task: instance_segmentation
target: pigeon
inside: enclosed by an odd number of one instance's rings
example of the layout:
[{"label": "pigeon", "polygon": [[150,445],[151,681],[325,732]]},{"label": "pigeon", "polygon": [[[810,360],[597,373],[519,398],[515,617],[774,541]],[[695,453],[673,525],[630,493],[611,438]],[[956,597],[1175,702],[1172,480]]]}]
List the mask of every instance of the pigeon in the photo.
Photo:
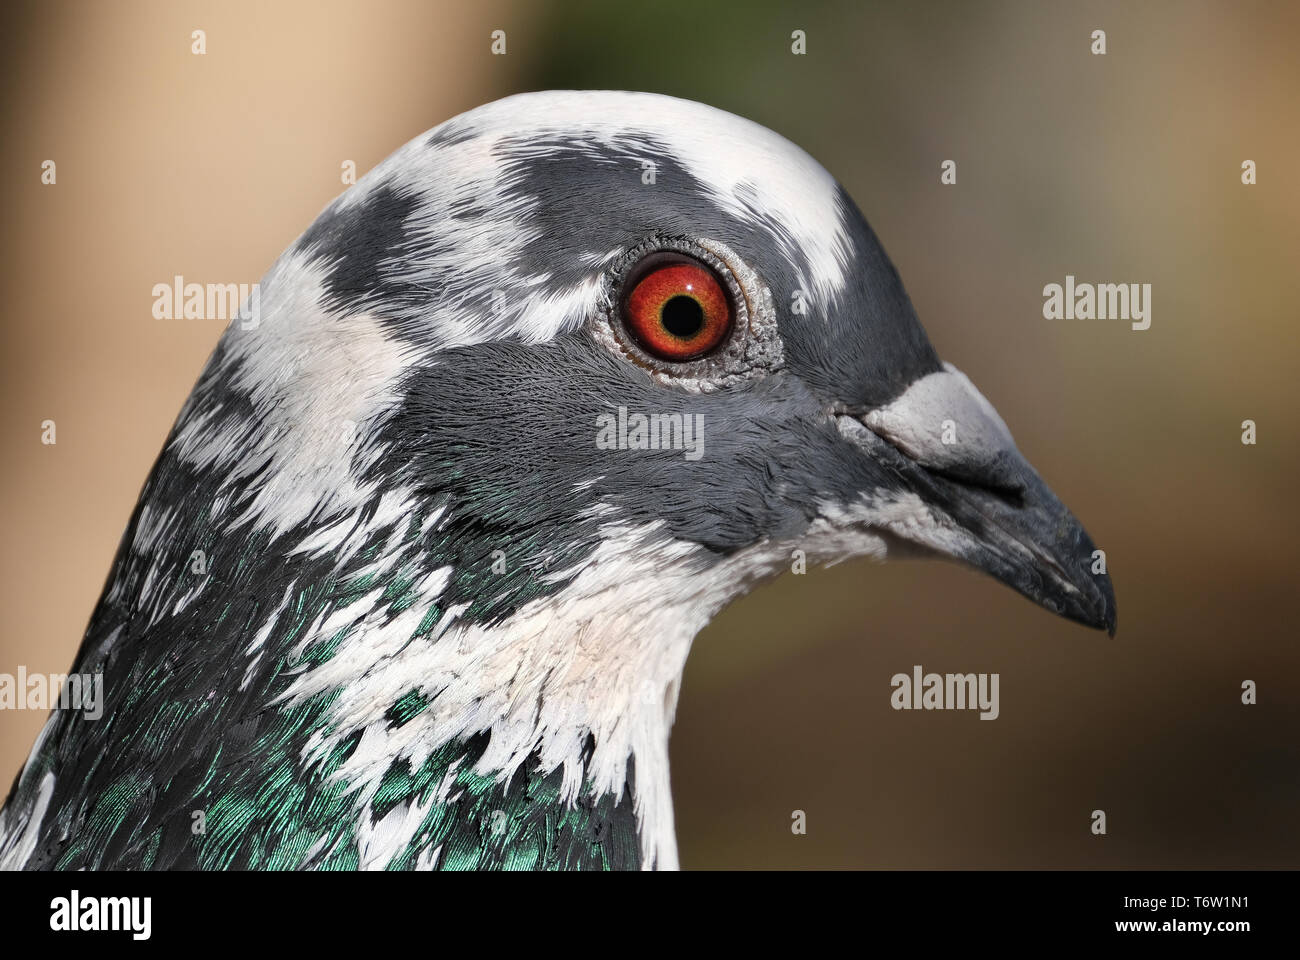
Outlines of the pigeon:
[{"label": "pigeon", "polygon": [[1092,540],[1019,452],[1003,419],[963,373],[938,358],[885,251],[846,190],[808,153],[762,126],[699,102],[635,92],[551,91],[515,95],[461,114],[406,144],[335,199],[273,265],[218,342],[142,490],[72,669],[103,680],[103,715],[53,710],[0,814],[0,866],[13,869],[677,869],[667,744],[693,637],[727,604],[796,564],[920,554],[956,560],[988,574],[1059,616],[1115,633],[1115,596]]}]

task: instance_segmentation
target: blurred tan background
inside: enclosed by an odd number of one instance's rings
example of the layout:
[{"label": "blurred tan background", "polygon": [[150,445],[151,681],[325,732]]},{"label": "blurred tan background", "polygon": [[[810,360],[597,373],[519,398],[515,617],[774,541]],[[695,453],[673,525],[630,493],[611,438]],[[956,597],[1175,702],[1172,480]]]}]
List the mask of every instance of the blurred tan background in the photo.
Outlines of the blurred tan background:
[{"label": "blurred tan background", "polygon": [[[1120,606],[1115,640],[1054,618],[992,582],[947,564],[848,565],[783,578],[732,607],[700,636],[688,665],[672,749],[681,860],[686,867],[1300,867],[1300,659],[1294,622],[1298,567],[1296,393],[1300,288],[1300,8],[1288,3],[1041,4],[1037,2],[861,5],[519,3],[7,3],[0,31],[3,285],[0,671],[63,672],[69,665],[140,487],[223,324],[151,318],[151,287],[177,274],[199,282],[254,282],[338,191],[343,160],[363,172],[409,138],[459,112],[517,90],[568,87],[647,89],[702,100],[762,122],[806,147],[853,193],[892,256],[939,353],[968,373],[1007,419],[1022,449],[1107,552]],[[1001,673],[1001,718],[889,709],[889,677],[920,663],[928,670]],[[1081,281],[1152,283],[1152,328],[1134,333],[1124,321],[1044,321],[1042,287],[1070,273]],[[31,711],[0,712],[0,779],[6,792],[45,718]],[[507,30],[508,55],[489,55],[491,30]],[[1259,705],[1239,703],[1244,679],[1259,683]],[[1107,811],[1108,836],[1088,832],[1095,808]],[[957,161],[957,186],[940,185],[940,163]],[[807,31],[807,55],[790,54],[791,30]],[[1240,423],[1256,420],[1259,444],[1242,446]],[[1108,54],[1090,55],[1092,30],[1106,30]],[[1258,163],[1258,185],[1240,184],[1244,159]],[[190,54],[192,30],[206,30],[207,55]],[[791,811],[807,812],[808,835],[791,834]],[[44,419],[57,421],[57,445],[40,444]],[[39,181],[45,159],[57,161],[57,185]]]}]

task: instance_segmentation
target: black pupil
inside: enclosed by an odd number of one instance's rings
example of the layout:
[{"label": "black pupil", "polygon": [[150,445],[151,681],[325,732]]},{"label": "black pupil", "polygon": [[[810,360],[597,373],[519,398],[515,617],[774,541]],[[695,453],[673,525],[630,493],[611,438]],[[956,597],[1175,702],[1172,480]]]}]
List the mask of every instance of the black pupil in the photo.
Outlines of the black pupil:
[{"label": "black pupil", "polygon": [[694,298],[684,295],[675,295],[664,304],[661,313],[661,320],[664,328],[673,336],[683,339],[689,339],[698,334],[704,325],[704,314],[702,306]]}]

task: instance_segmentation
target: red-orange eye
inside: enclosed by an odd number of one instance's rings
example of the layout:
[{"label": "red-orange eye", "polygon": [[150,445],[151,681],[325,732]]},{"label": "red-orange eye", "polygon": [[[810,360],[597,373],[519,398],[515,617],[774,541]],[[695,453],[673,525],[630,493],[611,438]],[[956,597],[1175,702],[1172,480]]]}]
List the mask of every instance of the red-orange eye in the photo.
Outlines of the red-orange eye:
[{"label": "red-orange eye", "polygon": [[653,266],[636,280],[624,300],[624,311],[627,330],[640,346],[656,358],[675,362],[695,359],[711,351],[726,338],[732,324],[732,312],[726,293],[713,271],[698,261],[679,256],[665,259],[662,264]]}]

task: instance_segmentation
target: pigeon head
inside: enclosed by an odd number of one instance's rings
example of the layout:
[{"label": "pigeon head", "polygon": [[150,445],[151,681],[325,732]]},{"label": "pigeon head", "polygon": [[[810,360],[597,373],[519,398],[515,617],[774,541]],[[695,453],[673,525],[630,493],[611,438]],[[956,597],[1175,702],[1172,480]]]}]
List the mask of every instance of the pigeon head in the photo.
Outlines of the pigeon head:
[{"label": "pigeon head", "polygon": [[[385,397],[358,410],[331,410],[326,395],[349,407],[378,387],[373,379],[292,377],[284,391],[319,407],[313,418],[345,423],[343,453],[360,481],[425,493],[484,532],[498,524],[531,533],[480,542],[504,553],[505,566],[579,567],[605,541],[632,536],[654,553],[656,542],[698,572],[742,558],[747,571],[788,567],[790,547],[830,560],[906,543],[974,564],[1058,614],[1113,629],[1114,605],[1107,578],[1090,574],[1093,544],[1019,454],[1002,419],[964,375],[940,361],[921,327],[896,271],[853,201],[816,160],[771,131],[702,104],[647,94],[578,92],[519,95],[470,112],[403,148],[329,208],[278,266],[293,294],[339,320],[327,343],[345,364],[378,338],[400,372],[385,380]],[[290,309],[246,339],[264,365],[284,349],[280,322],[301,328],[304,312]],[[308,333],[288,343],[290,365],[315,366],[320,345]],[[500,613],[490,597],[509,593],[509,580],[489,590],[475,579],[475,612]],[[327,453],[311,430],[299,428],[289,443]]]},{"label": "pigeon head", "polygon": [[[551,92],[515,96],[466,113],[407,144],[334,201],[264,277],[257,303],[229,327],[179,420],[143,495],[81,658],[146,689],[117,710],[148,711],[200,694],[184,757],[141,746],[177,783],[176,763],[219,799],[252,797],[272,763],[317,791],[341,783],[329,816],[316,801],[198,852],[163,846],[178,864],[257,866],[279,830],[300,836],[277,866],[676,865],[666,743],[692,638],[722,606],[795,563],[920,552],[967,562],[1056,613],[1113,632],[1116,606],[1107,577],[1092,574],[1093,542],[1018,452],[1002,419],[963,374],[937,357],[884,250],[846,191],[807,153],[765,128],[702,104],[640,93]],[[148,687],[148,664],[175,663],[189,649],[182,677]],[[60,798],[61,773],[52,763],[54,807],[95,808],[90,791]],[[194,573],[194,550],[211,555],[208,573]]]}]

